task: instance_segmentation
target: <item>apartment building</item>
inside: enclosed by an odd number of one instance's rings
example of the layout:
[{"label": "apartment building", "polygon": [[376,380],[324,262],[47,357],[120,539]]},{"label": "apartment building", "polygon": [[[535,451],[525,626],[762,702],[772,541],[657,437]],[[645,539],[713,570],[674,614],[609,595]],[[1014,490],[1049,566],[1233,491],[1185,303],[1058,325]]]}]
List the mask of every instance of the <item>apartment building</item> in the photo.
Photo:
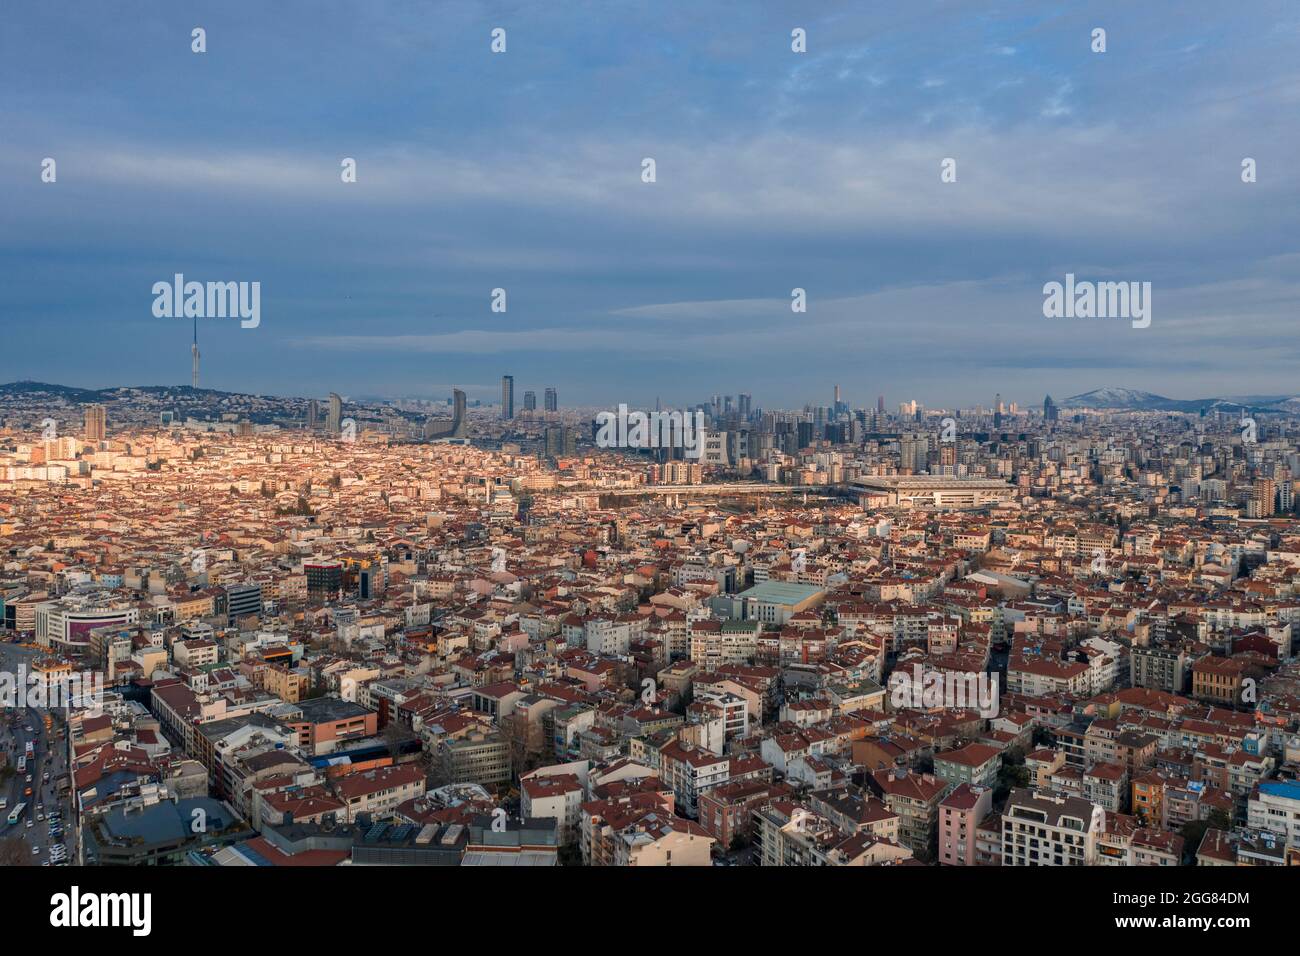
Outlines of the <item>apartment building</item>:
[{"label": "apartment building", "polygon": [[1278,834],[1290,847],[1300,847],[1300,781],[1267,780],[1257,784],[1247,801],[1247,825],[1253,829],[1264,830]]},{"label": "apartment building", "polygon": [[379,820],[391,818],[398,804],[424,795],[425,789],[425,773],[417,764],[405,764],[346,774],[334,780],[333,787],[336,797],[343,803],[346,823],[354,821],[358,814],[366,813]]},{"label": "apartment building", "polygon": [[973,787],[986,788],[995,785],[1002,762],[1000,749],[985,744],[973,743],[957,749],[934,754],[934,775],[944,781],[950,791],[964,783]]},{"label": "apartment building", "polygon": [[697,818],[700,797],[707,790],[727,782],[731,775],[730,767],[731,757],[723,756],[674,740],[659,749],[661,778],[673,790],[678,810],[690,818]]},{"label": "apartment building", "polygon": [[938,861],[941,865],[960,866],[975,866],[978,860],[978,831],[980,823],[989,813],[992,807],[993,790],[989,787],[962,782],[943,798],[939,807],[938,840]]},{"label": "apartment building", "polygon": [[520,785],[521,799],[521,814],[526,819],[551,819],[555,821],[558,842],[564,844],[576,839],[581,820],[581,806],[586,792],[581,780],[574,774],[545,774],[534,773],[523,778]]},{"label": "apartment building", "polygon": [[1098,843],[1105,823],[1105,811],[1099,806],[1081,798],[1037,793],[1021,789],[1012,789],[1002,816],[1002,866],[1087,866],[1096,863]]},{"label": "apartment building", "polygon": [[922,774],[899,768],[875,770],[867,779],[872,791],[880,794],[887,806],[900,817],[899,842],[911,850],[916,857],[925,860],[933,860],[939,816],[939,806],[943,796],[949,790],[946,782],[931,774]]}]

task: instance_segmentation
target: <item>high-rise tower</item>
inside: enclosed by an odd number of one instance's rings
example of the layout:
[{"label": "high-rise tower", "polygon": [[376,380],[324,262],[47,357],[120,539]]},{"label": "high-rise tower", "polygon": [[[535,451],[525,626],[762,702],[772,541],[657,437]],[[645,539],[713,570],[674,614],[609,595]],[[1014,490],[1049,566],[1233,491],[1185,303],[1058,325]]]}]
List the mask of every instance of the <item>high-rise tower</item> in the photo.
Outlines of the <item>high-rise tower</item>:
[{"label": "high-rise tower", "polygon": [[502,403],[501,418],[507,420],[514,418],[514,380],[512,375],[504,375],[501,382]]},{"label": "high-rise tower", "polygon": [[97,442],[105,440],[106,434],[106,416],[104,406],[100,404],[90,404],[85,407],[84,414],[84,438],[88,441]]},{"label": "high-rise tower", "polygon": [[463,439],[467,436],[466,423],[466,395],[461,389],[453,389],[453,417],[450,423],[436,423],[432,420],[426,420],[423,427],[424,437],[429,440],[440,439]]},{"label": "high-rise tower", "polygon": [[333,435],[341,433],[342,413],[342,399],[338,394],[330,392],[327,417],[327,432]]},{"label": "high-rise tower", "polygon": [[197,315],[194,320],[192,350],[192,388],[197,389],[199,385],[200,353],[197,344]]}]

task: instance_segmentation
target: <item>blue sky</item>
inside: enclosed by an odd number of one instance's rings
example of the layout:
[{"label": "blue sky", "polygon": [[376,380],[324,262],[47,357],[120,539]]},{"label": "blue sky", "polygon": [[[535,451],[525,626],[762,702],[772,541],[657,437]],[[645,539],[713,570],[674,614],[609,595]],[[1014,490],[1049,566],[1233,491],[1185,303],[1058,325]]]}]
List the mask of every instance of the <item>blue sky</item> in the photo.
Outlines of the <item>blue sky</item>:
[{"label": "blue sky", "polygon": [[[677,3],[157,2],[8,4],[0,20],[0,381],[27,378],[84,386],[189,382],[189,322],[153,317],[151,285],[181,271],[188,279],[261,281],[262,323],[256,330],[218,319],[199,321],[205,386],[272,393],[444,397],[453,385],[490,401],[507,371],[521,391],[557,385],[562,403],[683,402],[747,390],[765,408],[829,402],[834,382],[855,405],[915,398],[933,407],[991,402],[994,391],[1026,403],[1114,384],[1180,397],[1298,391],[1300,7],[1290,2],[1090,3]],[[1044,319],[1042,285],[1070,273],[1091,280],[1151,281],[1154,300],[1150,329],[1119,320]],[[340,182],[341,158],[357,159],[358,183]],[[790,312],[791,288],[807,289],[808,312]],[[1258,161],[1258,183],[1241,183],[1242,157]],[[41,159],[57,159],[58,182],[40,182]],[[939,182],[943,158],[957,159],[957,183]],[[792,28],[807,30],[808,53],[790,51]],[[506,53],[489,52],[492,28],[507,30]],[[507,289],[508,312],[489,311],[494,287]],[[207,30],[207,53],[190,52],[193,27]],[[656,159],[657,183],[641,183],[642,158]],[[1107,52],[1090,51],[1093,28],[1106,29]]]}]

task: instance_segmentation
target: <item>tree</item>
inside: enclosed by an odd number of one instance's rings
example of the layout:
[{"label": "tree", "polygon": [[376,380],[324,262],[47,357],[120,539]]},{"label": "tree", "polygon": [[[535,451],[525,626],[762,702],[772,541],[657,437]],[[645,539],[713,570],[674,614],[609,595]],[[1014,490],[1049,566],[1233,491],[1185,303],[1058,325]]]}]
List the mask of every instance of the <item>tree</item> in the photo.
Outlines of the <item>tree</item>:
[{"label": "tree", "polygon": [[1185,824],[1179,831],[1184,840],[1183,855],[1183,865],[1194,865],[1196,854],[1207,830],[1212,828],[1227,831],[1231,830],[1231,820],[1222,810],[1214,809],[1205,820],[1193,820]]},{"label": "tree", "polygon": [[397,720],[390,720],[386,725],[381,735],[389,751],[390,757],[396,760],[401,753],[403,745],[414,738],[414,734]]},{"label": "tree", "polygon": [[447,747],[439,745],[431,747],[426,744],[421,759],[427,778],[427,789],[436,789],[457,782],[450,751]]},{"label": "tree", "polygon": [[581,848],[577,842],[571,840],[558,846],[557,855],[558,865],[563,866],[582,866],[583,862]]},{"label": "tree", "polygon": [[529,772],[541,764],[540,754],[544,743],[541,724],[530,722],[521,712],[516,712],[500,721],[500,728],[509,748],[512,768],[520,776]]},{"label": "tree", "polygon": [[1021,764],[1005,764],[999,769],[993,797],[995,803],[999,803],[1007,797],[1012,789],[1022,789],[1029,786],[1029,773],[1027,765]]},{"label": "tree", "polygon": [[0,839],[0,866],[6,867],[13,866],[26,866],[31,865],[31,852],[25,840],[17,836],[12,836]]}]

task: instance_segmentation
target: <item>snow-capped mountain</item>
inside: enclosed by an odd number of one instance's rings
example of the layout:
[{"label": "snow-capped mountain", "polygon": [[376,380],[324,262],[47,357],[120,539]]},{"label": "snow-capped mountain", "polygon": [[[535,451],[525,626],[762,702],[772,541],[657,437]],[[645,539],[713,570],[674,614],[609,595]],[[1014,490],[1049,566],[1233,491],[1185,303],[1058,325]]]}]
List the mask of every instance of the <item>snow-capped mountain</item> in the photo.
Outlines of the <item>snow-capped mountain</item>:
[{"label": "snow-capped mountain", "polygon": [[1059,402],[1060,407],[1126,410],[1172,411],[1183,412],[1212,412],[1235,413],[1245,409],[1294,413],[1300,410],[1300,397],[1281,395],[1261,395],[1180,400],[1168,398],[1151,392],[1119,387],[1105,387],[1067,398]]}]

